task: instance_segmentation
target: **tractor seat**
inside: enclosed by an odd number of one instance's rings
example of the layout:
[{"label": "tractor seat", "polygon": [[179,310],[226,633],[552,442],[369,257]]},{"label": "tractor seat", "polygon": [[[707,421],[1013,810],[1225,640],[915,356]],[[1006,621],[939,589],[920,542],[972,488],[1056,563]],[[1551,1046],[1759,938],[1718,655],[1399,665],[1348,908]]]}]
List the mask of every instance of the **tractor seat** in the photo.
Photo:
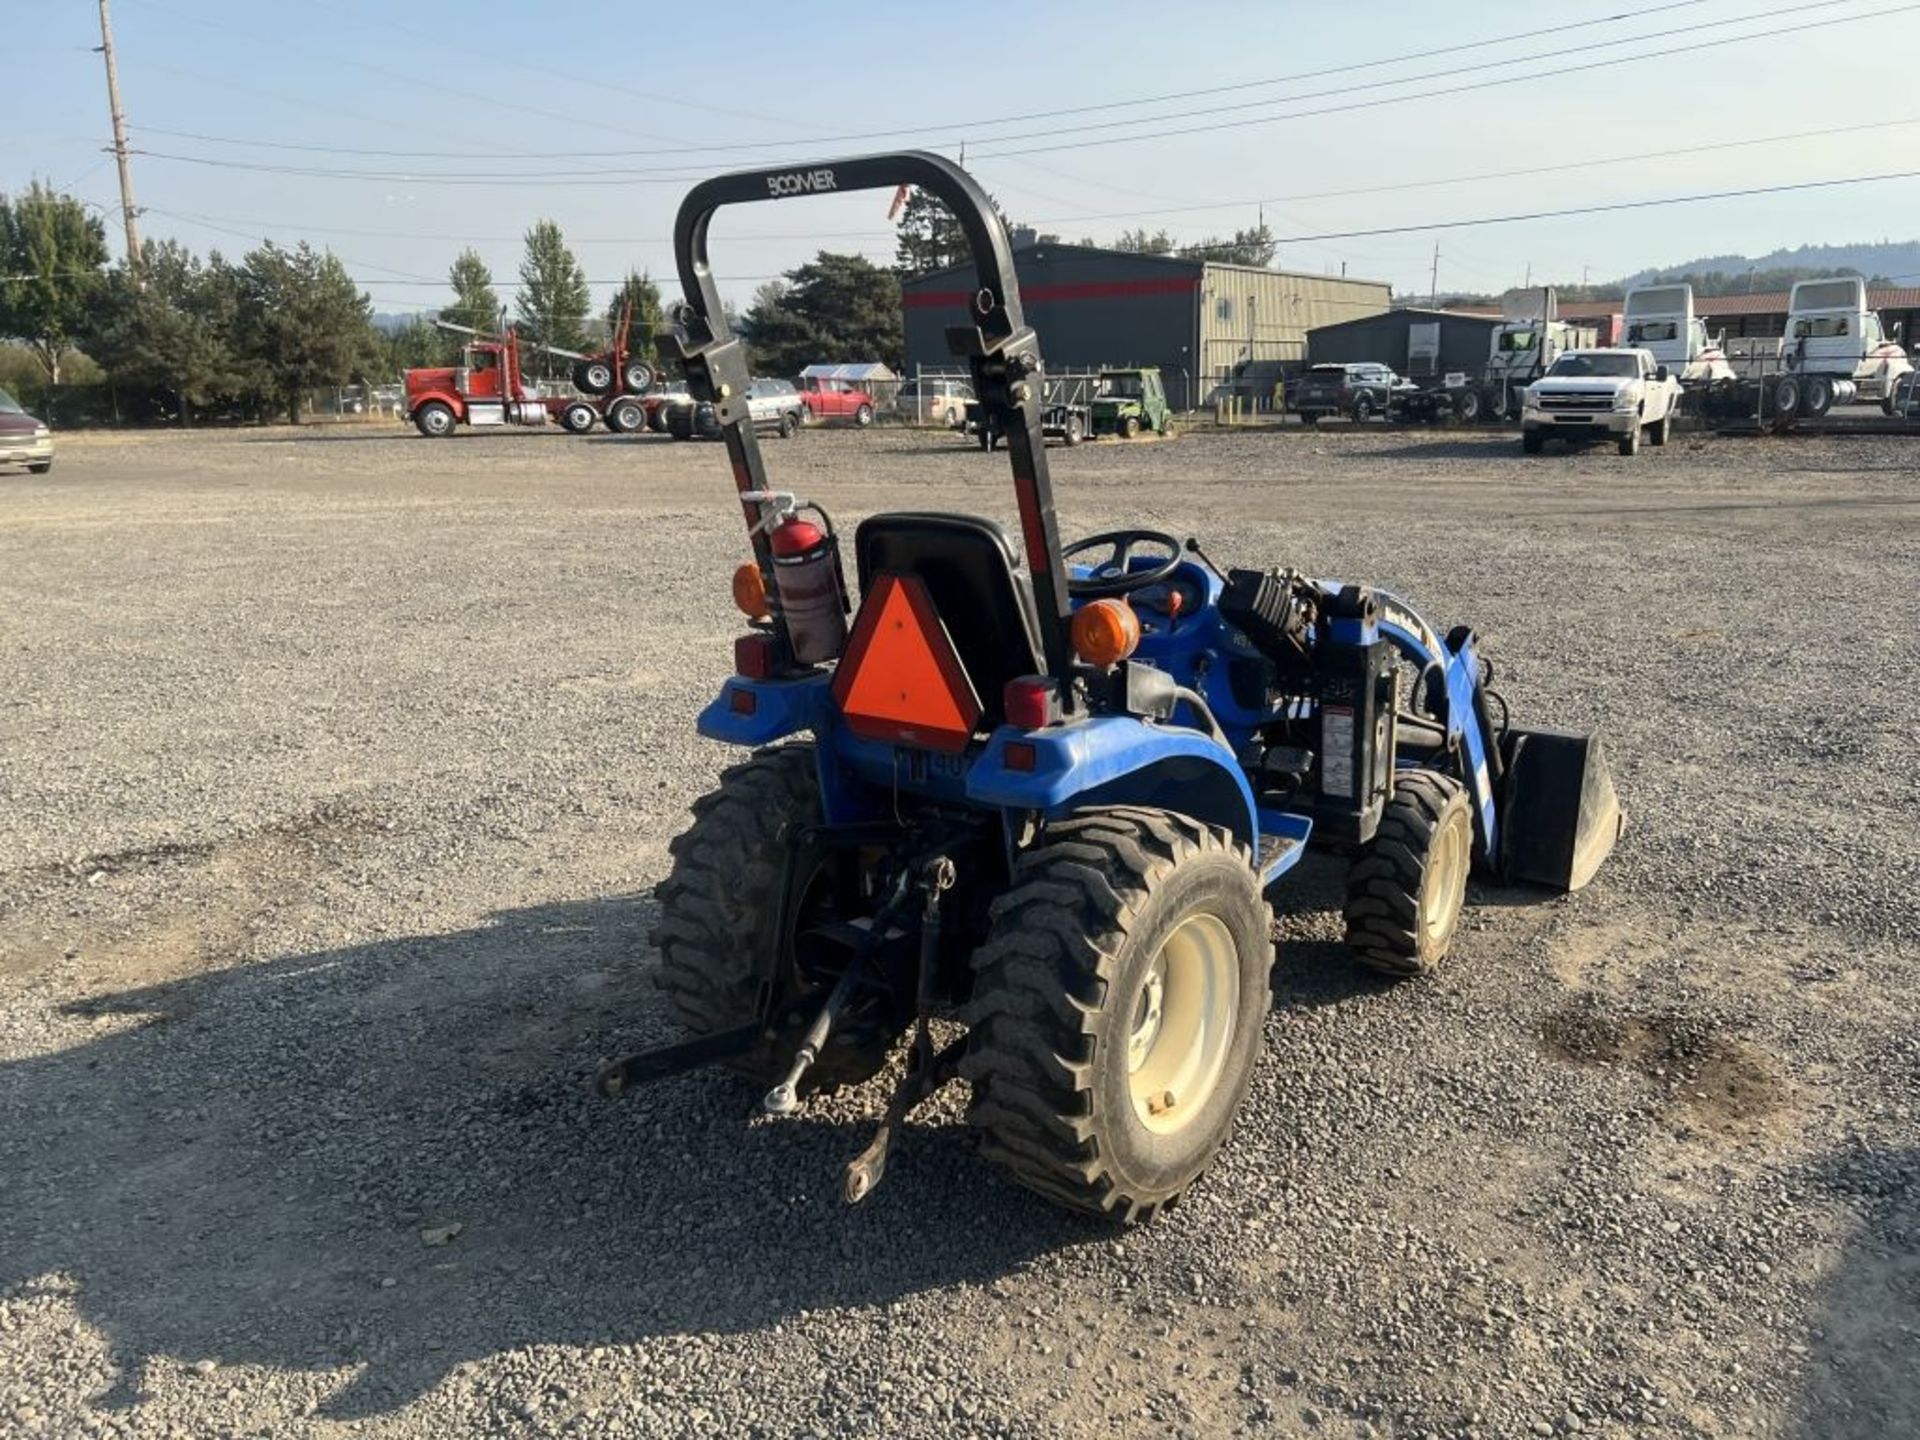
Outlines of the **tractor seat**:
[{"label": "tractor seat", "polygon": [[980,517],[934,512],[898,512],[871,516],[860,524],[855,535],[856,570],[863,598],[880,572],[915,576],[925,587],[982,705],[984,724],[996,725],[1004,721],[1003,687],[1011,679],[1043,672],[1035,603],[1029,577],[1019,566],[1009,539],[997,523]]}]

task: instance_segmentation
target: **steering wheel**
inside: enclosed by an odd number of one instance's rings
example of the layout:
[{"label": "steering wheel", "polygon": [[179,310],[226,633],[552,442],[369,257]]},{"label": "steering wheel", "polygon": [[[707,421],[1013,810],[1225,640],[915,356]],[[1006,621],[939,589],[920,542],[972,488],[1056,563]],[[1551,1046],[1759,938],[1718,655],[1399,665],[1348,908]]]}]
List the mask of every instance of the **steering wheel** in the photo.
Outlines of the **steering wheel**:
[{"label": "steering wheel", "polygon": [[[1082,598],[1121,596],[1153,586],[1171,576],[1182,562],[1182,546],[1175,537],[1167,533],[1143,529],[1128,529],[1100,533],[1077,541],[1063,549],[1062,557],[1066,562],[1085,552],[1103,547],[1108,549],[1108,559],[1094,567],[1095,575],[1085,578],[1070,578],[1068,584],[1069,595]],[[1167,553],[1149,569],[1129,572],[1127,564],[1135,545],[1152,545]]]}]

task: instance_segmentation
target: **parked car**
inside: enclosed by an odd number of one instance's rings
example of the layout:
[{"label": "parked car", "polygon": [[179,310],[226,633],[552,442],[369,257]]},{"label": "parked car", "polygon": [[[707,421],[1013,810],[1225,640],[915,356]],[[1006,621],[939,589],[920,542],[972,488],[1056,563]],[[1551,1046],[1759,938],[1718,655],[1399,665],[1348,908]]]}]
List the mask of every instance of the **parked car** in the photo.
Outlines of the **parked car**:
[{"label": "parked car", "polygon": [[962,381],[942,379],[922,378],[903,382],[896,398],[897,412],[910,424],[940,426],[957,430],[964,424],[967,407],[975,398],[971,386]]},{"label": "parked car", "polygon": [[1681,395],[1680,382],[1645,349],[1612,348],[1568,351],[1522,393],[1522,440],[1524,454],[1538,454],[1549,437],[1584,443],[1605,438],[1614,439],[1622,456],[1637,453],[1643,434],[1655,447],[1666,444]]},{"label": "parked car", "polygon": [[[785,380],[757,378],[751,381],[748,393],[748,409],[757,431],[772,430],[782,438],[789,438],[798,432],[804,422],[804,409],[799,393],[793,383]],[[688,397],[686,402],[666,411],[668,433],[678,440],[720,438],[722,430],[713,406],[707,402],[694,402]]]},{"label": "parked car", "polygon": [[847,422],[863,427],[870,425],[875,417],[876,409],[873,395],[848,381],[817,376],[806,376],[800,380],[798,389],[808,418],[813,421],[828,422]]},{"label": "parked car", "polygon": [[31,473],[45,474],[53,467],[53,439],[50,428],[42,421],[30,414],[5,390],[0,390],[0,464],[23,464]]},{"label": "parked car", "polygon": [[1286,388],[1286,405],[1311,425],[1326,416],[1346,415],[1358,423],[1388,412],[1399,378],[1390,367],[1376,363],[1315,364]]}]

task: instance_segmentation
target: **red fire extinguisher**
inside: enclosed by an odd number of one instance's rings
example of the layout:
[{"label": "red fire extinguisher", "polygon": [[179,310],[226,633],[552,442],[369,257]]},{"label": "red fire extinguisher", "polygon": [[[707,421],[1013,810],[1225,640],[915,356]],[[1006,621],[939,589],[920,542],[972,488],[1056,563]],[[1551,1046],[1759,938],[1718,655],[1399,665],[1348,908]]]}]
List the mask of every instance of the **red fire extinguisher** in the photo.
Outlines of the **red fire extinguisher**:
[{"label": "red fire extinguisher", "polygon": [[[850,607],[837,541],[830,518],[817,506],[809,504],[792,505],[790,501],[769,529],[769,537],[779,609],[784,619],[793,656],[800,664],[817,664],[840,656],[848,635],[847,615]],[[820,525],[800,517],[800,509],[818,514]]]}]

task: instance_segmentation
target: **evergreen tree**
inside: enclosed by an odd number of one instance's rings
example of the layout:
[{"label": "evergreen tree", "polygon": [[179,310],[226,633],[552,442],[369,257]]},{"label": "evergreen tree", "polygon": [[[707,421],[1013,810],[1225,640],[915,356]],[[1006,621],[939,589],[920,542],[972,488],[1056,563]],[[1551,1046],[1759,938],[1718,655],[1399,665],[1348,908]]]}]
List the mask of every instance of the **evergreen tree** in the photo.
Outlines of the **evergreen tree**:
[{"label": "evergreen tree", "polygon": [[564,241],[560,228],[553,220],[542,219],[527,232],[525,254],[519,271],[521,283],[516,306],[521,333],[536,342],[571,350],[580,350],[586,342],[583,323],[591,308],[591,298],[584,272]]},{"label": "evergreen tree", "polygon": [[646,272],[629,270],[623,284],[613,297],[606,312],[609,340],[618,325],[622,309],[631,303],[632,313],[629,347],[633,350],[651,356],[651,337],[664,326],[664,310],[659,289]]},{"label": "evergreen tree", "polygon": [[1230,239],[1208,237],[1192,244],[1179,247],[1178,253],[1185,257],[1265,268],[1271,263],[1277,250],[1277,241],[1264,222],[1251,229],[1237,230]]},{"label": "evergreen tree", "polygon": [[757,367],[772,375],[796,376],[806,365],[819,362],[879,361],[898,369],[904,362],[904,339],[898,276],[860,256],[821,251],[814,260],[788,272],[785,285],[761,285],[743,322]]},{"label": "evergreen tree", "polygon": [[123,264],[110,273],[93,309],[86,339],[87,350],[108,372],[116,385],[136,393],[150,409],[191,425],[194,409],[246,392],[251,386],[232,347],[232,273],[216,255],[205,265],[175,240],[158,240],[144,246],[138,283]]},{"label": "evergreen tree", "polygon": [[454,303],[440,312],[440,318],[478,330],[491,332],[500,329],[503,310],[489,269],[476,251],[469,248],[462,251],[450,267],[449,282],[455,294]]},{"label": "evergreen tree", "polygon": [[305,241],[288,250],[269,242],[247,255],[239,270],[235,322],[236,348],[258,371],[264,389],[296,424],[310,389],[347,383],[378,366],[381,346],[371,324],[371,301],[357,289],[336,256],[314,251]]},{"label": "evergreen tree", "polygon": [[90,307],[104,283],[103,269],[108,259],[103,224],[77,201],[35,181],[25,193],[11,200],[0,194],[0,335],[21,340],[38,360],[50,384],[60,384],[62,356],[87,323]]}]

